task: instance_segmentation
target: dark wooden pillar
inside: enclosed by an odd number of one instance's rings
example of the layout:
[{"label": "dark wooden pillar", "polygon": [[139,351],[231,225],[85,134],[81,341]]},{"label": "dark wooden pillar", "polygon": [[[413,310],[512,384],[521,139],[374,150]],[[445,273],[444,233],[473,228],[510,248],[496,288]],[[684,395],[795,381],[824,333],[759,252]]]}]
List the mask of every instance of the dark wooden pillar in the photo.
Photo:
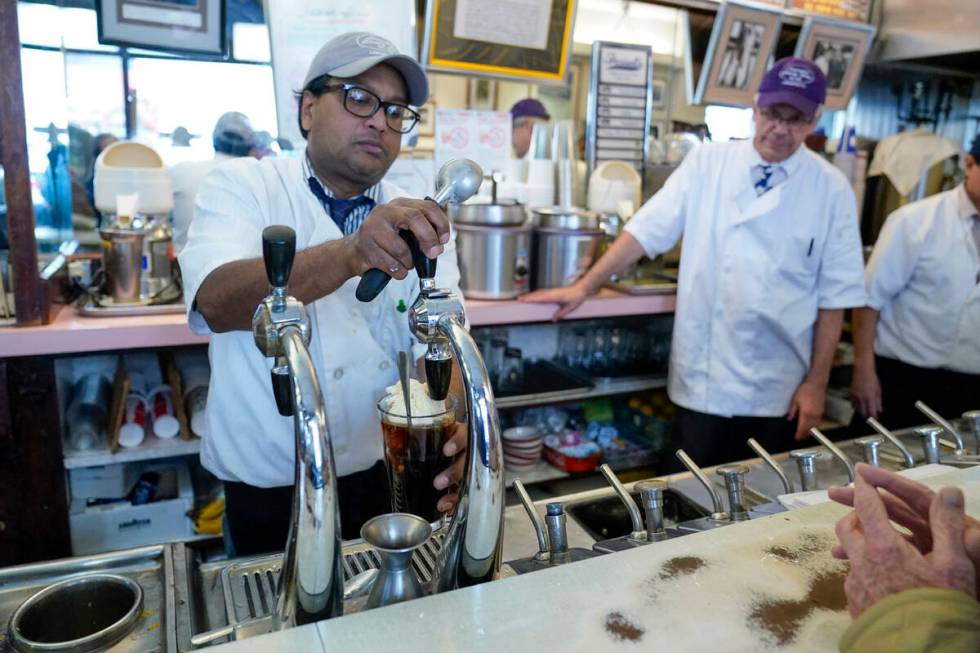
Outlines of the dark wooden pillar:
[{"label": "dark wooden pillar", "polygon": [[54,360],[48,357],[0,359],[0,567],[71,556],[66,484],[63,463],[63,445],[55,380]]},{"label": "dark wooden pillar", "polygon": [[29,175],[18,25],[16,0],[0,0],[0,164],[4,169],[4,178],[8,235],[10,243],[10,260],[15,296],[17,325],[39,325],[46,319],[47,309],[45,292],[39,275],[37,249],[34,231],[35,224]]}]

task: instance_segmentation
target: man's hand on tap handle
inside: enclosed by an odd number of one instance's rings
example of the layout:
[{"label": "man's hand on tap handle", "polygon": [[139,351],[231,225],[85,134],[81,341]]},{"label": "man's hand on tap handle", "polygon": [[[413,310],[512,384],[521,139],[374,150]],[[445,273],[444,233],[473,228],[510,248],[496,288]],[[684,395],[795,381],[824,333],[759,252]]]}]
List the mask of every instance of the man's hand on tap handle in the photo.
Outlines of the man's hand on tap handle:
[{"label": "man's hand on tap handle", "polygon": [[369,269],[376,268],[386,272],[396,279],[404,279],[413,267],[413,260],[408,246],[403,238],[399,236],[399,230],[406,229],[414,233],[423,252],[432,259],[441,254],[450,237],[449,220],[441,208],[432,201],[404,198],[397,198],[388,203],[377,206],[368,216],[354,234],[345,239],[348,245],[347,262],[351,276],[360,276]]},{"label": "man's hand on tap handle", "polygon": [[[443,446],[443,454],[453,460],[449,467],[438,475],[433,482],[434,487],[440,490],[457,486],[462,479],[466,456],[463,455],[468,444],[468,428],[466,423],[457,423],[454,434]],[[458,500],[458,493],[451,491],[439,499],[437,510],[444,513],[450,512],[455,506]]]}]

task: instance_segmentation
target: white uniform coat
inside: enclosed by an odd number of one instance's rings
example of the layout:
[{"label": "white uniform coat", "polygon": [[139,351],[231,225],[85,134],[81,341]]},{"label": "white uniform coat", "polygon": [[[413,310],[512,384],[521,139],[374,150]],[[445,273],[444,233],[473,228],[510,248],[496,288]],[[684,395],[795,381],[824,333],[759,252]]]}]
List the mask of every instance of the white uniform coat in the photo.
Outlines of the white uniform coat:
[{"label": "white uniform coat", "polygon": [[803,146],[781,164],[788,178],[761,196],[756,195],[751,175],[752,167],[763,162],[750,141],[706,144],[691,152],[660,189],[625,226],[651,256],[668,250],[683,236],[677,304],[672,343],[668,392],[674,402],[689,409],[720,416],[781,416],[786,414],[793,395],[809,369],[817,309],[838,309],[864,305],[863,265],[854,194],[842,173]]},{"label": "white uniform coat", "polygon": [[980,255],[971,231],[975,209],[961,186],[902,207],[887,217],[865,272],[870,307],[881,312],[876,332],[874,350],[880,355],[923,368],[941,368],[980,375]]},{"label": "white uniform coat", "polygon": [[[424,353],[424,346],[414,343],[408,328],[407,313],[399,311],[399,303],[408,308],[418,292],[418,276],[412,271],[404,281],[393,280],[373,302],[365,304],[353,297],[359,278],[351,279],[333,293],[306,306],[314,329],[310,349],[321,383],[338,475],[345,475],[369,468],[384,457],[376,404],[386,388],[397,380],[396,352],[414,347],[415,357]],[[199,333],[211,334],[202,316],[192,306],[201,284],[211,271],[230,261],[261,257],[261,233],[264,227],[281,223],[296,230],[298,250],[342,237],[341,231],[309,189],[301,157],[256,159],[246,157],[225,163],[207,176],[199,192],[186,246],[179,256],[191,328]],[[209,354],[212,372],[207,408],[207,434],[201,447],[202,464],[219,478],[266,488],[293,484],[294,447],[293,418],[279,416],[271,389],[270,372],[273,362],[258,351],[249,330],[211,335]],[[437,261],[437,285],[458,291],[459,274],[454,238]],[[380,204],[403,195],[395,186],[382,181]]]}]

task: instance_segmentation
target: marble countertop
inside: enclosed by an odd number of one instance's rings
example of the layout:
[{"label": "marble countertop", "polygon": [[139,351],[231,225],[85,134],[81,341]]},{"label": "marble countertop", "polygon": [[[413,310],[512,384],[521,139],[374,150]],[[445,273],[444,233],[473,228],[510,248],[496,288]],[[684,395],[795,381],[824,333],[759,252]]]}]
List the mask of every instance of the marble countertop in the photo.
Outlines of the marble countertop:
[{"label": "marble countertop", "polygon": [[[840,505],[824,503],[628,551],[340,618],[226,645],[221,651],[350,651],[373,650],[427,653],[431,651],[590,651],[665,650],[674,651],[836,651],[839,638],[849,623],[841,583],[846,567],[829,556],[834,524],[847,510]],[[929,479],[928,485],[960,485],[967,494],[967,511],[980,515],[980,466]],[[530,528],[526,516],[509,509],[506,528]],[[531,554],[536,547],[532,534],[528,539]]]}]

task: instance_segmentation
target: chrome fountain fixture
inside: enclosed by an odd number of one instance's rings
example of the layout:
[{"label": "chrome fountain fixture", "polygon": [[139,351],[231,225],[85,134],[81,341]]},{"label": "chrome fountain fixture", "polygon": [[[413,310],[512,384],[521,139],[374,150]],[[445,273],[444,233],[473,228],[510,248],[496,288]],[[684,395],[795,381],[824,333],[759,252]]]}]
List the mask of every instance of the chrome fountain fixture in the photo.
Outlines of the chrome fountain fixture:
[{"label": "chrome fountain fixture", "polygon": [[285,226],[270,226],[263,230],[263,256],[267,275],[273,290],[256,309],[252,322],[255,344],[264,355],[275,360],[271,373],[272,385],[279,413],[294,417],[295,447],[294,490],[291,519],[271,624],[273,630],[281,630],[302,624],[342,615],[344,583],[342,569],[341,532],[334,459],[321,389],[308,347],[311,334],[310,322],[303,303],[288,295],[286,289],[294,258],[296,245],[295,231]]},{"label": "chrome fountain fixture", "polygon": [[[500,427],[489,376],[476,344],[465,327],[465,315],[461,299],[451,290],[437,288],[435,280],[436,260],[425,257],[412,231],[403,230],[399,233],[409,244],[421,291],[408,312],[409,328],[418,341],[426,344],[425,365],[428,392],[433,399],[445,399],[449,391],[452,363],[454,357],[463,379],[468,420],[468,440],[464,476],[460,484],[458,503],[447,525],[433,580],[432,592],[440,592],[492,580],[499,573],[503,536],[504,490],[504,471]],[[483,178],[483,172],[477,164],[467,159],[454,159],[444,164],[437,174],[437,192],[430,200],[441,206],[464,201],[477,191]],[[361,301],[371,301],[389,280],[381,270],[369,270],[361,280],[356,295]]]}]

